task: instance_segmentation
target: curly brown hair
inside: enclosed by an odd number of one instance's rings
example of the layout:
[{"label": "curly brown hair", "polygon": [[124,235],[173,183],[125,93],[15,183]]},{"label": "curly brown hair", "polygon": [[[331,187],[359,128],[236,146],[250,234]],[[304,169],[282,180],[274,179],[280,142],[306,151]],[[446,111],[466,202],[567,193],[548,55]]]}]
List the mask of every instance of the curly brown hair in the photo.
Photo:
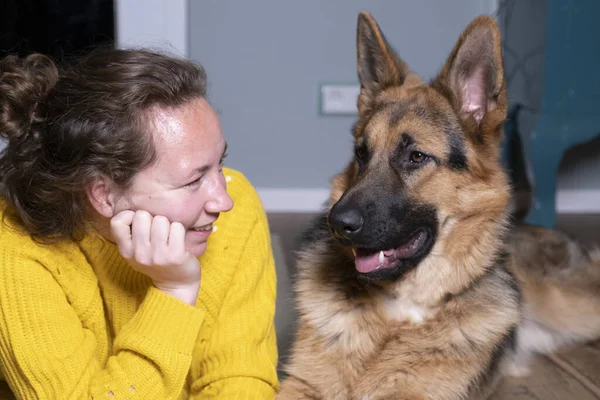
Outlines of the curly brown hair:
[{"label": "curly brown hair", "polygon": [[66,239],[78,240],[82,238],[88,222],[88,203],[85,186],[102,174],[124,190],[128,188],[137,172],[155,161],[156,153],[152,139],[149,114],[154,107],[176,107],[206,96],[206,75],[204,69],[190,61],[147,50],[133,49],[99,49],[83,57],[75,63],[60,70],[50,58],[40,54],[33,54],[24,59],[9,56],[0,61],[0,135],[9,142],[0,155],[0,193],[8,204],[10,213],[36,240],[45,242]]}]

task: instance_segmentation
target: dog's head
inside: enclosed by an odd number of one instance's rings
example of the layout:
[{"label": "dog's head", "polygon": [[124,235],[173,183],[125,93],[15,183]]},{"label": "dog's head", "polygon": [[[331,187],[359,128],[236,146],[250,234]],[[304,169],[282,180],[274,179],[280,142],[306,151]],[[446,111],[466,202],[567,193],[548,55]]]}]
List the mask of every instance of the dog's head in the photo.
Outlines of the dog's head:
[{"label": "dog's head", "polygon": [[359,117],[354,127],[355,155],[345,171],[334,178],[328,222],[335,237],[354,253],[356,270],[363,276],[373,280],[395,280],[433,254],[431,250],[438,248],[446,254],[471,251],[470,244],[485,230],[492,229],[485,224],[504,218],[509,196],[507,180],[499,160],[499,152],[507,106],[501,55],[501,39],[499,29],[491,17],[477,17],[463,32],[438,76],[427,84],[413,73],[391,48],[376,22],[369,13],[361,13],[358,18],[357,35],[357,52],[358,74],[361,89],[358,101]]}]

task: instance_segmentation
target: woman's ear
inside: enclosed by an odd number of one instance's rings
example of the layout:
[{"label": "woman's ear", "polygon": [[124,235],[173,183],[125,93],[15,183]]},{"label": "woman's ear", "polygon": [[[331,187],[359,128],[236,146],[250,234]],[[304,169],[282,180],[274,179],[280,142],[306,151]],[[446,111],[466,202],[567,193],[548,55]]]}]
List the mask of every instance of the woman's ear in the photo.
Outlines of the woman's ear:
[{"label": "woman's ear", "polygon": [[117,197],[117,189],[114,184],[114,183],[104,176],[100,176],[91,181],[86,187],[86,194],[89,201],[93,208],[101,215],[107,218],[112,218],[115,213],[115,204]]}]

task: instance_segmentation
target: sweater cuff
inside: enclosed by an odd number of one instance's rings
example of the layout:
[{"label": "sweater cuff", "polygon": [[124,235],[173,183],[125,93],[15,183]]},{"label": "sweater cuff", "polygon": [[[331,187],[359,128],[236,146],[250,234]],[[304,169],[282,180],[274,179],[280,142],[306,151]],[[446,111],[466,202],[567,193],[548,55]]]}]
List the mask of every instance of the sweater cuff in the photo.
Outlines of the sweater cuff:
[{"label": "sweater cuff", "polygon": [[124,329],[131,332],[138,332],[138,340],[148,341],[150,345],[167,347],[176,352],[191,357],[200,328],[204,320],[204,312],[200,309],[185,303],[151,286],[137,312]]}]

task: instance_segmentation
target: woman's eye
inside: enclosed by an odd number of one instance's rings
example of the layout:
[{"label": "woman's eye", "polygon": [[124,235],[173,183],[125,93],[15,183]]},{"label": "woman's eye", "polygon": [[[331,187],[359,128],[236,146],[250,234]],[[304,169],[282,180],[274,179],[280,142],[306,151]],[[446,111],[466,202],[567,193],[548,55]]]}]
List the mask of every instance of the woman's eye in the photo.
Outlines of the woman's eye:
[{"label": "woman's eye", "polygon": [[202,178],[202,176],[199,177],[191,182],[189,182],[189,183],[184,186],[186,187],[190,187],[198,184]]},{"label": "woman's eye", "polygon": [[409,159],[409,161],[416,164],[424,162],[427,158],[427,155],[424,154],[418,151],[414,151],[410,154]]}]

